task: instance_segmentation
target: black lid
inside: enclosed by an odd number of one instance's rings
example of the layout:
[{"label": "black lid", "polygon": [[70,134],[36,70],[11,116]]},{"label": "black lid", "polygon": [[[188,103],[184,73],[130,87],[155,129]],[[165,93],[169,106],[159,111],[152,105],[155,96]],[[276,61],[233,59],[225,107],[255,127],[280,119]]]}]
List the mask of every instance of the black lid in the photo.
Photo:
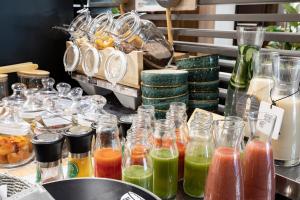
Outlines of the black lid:
[{"label": "black lid", "polygon": [[64,138],[61,134],[46,133],[45,133],[34,136],[31,141],[35,150],[36,160],[40,162],[53,162],[58,160],[61,159],[62,151],[62,149]]},{"label": "black lid", "polygon": [[91,150],[92,139],[95,132],[95,130],[89,127],[85,126],[79,126],[74,126],[72,127],[68,130],[64,132],[64,134],[66,138],[66,140],[69,152],[72,153],[78,154],[83,153],[85,153]]}]

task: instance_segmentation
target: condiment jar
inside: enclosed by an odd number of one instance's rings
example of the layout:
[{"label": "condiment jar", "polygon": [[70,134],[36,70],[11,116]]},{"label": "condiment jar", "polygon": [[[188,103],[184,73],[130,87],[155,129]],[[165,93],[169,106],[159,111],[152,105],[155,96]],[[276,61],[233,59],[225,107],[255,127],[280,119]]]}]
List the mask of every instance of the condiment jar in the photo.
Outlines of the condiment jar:
[{"label": "condiment jar", "polygon": [[175,126],[176,140],[177,147],[179,152],[178,174],[178,178],[181,179],[183,178],[184,170],[185,149],[188,141],[189,133],[187,123],[186,104],[181,102],[172,102],[168,111],[166,115],[166,119],[167,119],[174,122]]},{"label": "condiment jar", "polygon": [[67,174],[68,178],[85,177],[90,177],[93,175],[93,171],[91,153],[91,148],[92,140],[94,133],[94,132],[91,127],[79,126],[73,126],[68,130],[63,133],[66,138],[69,153],[68,160],[68,167]]},{"label": "condiment jar", "polygon": [[152,175],[153,174],[152,165],[150,154],[151,144],[149,140],[149,134],[151,134],[151,131],[149,131],[149,127],[150,123],[149,118],[146,120],[139,115],[134,118],[132,129],[131,127],[130,132],[127,136],[123,160],[123,165],[122,180],[130,183],[138,185],[150,191],[152,191],[153,180]]},{"label": "condiment jar", "polygon": [[121,144],[119,138],[119,132],[117,124],[117,116],[109,114],[104,114],[106,115],[101,115],[98,119],[96,133],[96,149],[94,153],[94,157],[95,177],[109,178],[114,179],[121,180],[122,174],[121,168],[122,164],[122,153]]},{"label": "condiment jar", "polygon": [[2,99],[4,97],[8,96],[8,82],[7,84],[8,79],[8,75],[6,74],[0,74],[0,99]]},{"label": "condiment jar", "polygon": [[70,107],[72,103],[72,101],[70,97],[68,95],[71,89],[71,85],[67,83],[61,82],[56,85],[56,88],[58,92],[58,96],[57,105],[61,110],[65,110],[65,109]]},{"label": "condiment jar", "polygon": [[3,98],[3,100],[7,100],[7,102],[8,102],[12,105],[19,107],[19,108],[23,106],[23,105],[26,100],[26,95],[25,97],[24,93],[26,89],[26,85],[22,83],[13,83],[11,87],[13,91],[13,94],[10,96]]},{"label": "condiment jar", "polygon": [[150,68],[162,68],[166,66],[169,62],[173,55],[173,48],[168,41],[167,41],[162,33],[151,21],[147,20],[140,19],[137,13],[133,12],[128,13],[124,14],[115,21],[114,25],[112,30],[116,45],[120,50],[126,53],[129,53],[134,50],[142,50],[144,53],[144,64]]},{"label": "condiment jar", "polygon": [[30,130],[30,125],[19,117],[18,108],[14,103],[6,99],[4,103],[5,105],[3,112],[3,114],[0,119],[0,167],[8,168],[12,167],[16,167],[28,163],[33,157],[32,146],[30,142],[31,137]]},{"label": "condiment jar", "polygon": [[19,76],[19,81],[27,86],[27,88],[35,88],[39,89],[43,88],[42,82],[42,78],[46,78],[49,77],[50,73],[48,71],[42,70],[23,70],[18,72],[17,71],[18,78]]},{"label": "condiment jar", "polygon": [[62,147],[64,139],[62,135],[58,134],[46,133],[34,136],[32,140],[31,141],[34,147],[35,152],[36,156],[36,182],[39,183],[43,184],[48,182],[55,181],[63,179],[63,173],[61,156],[62,154]]}]

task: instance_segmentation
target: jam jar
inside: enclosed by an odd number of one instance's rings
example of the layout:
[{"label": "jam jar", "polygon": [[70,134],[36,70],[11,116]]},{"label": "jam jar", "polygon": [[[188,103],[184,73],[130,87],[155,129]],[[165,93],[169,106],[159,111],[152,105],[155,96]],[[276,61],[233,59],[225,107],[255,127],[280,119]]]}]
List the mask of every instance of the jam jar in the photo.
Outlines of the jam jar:
[{"label": "jam jar", "polygon": [[45,78],[49,77],[50,73],[50,72],[43,70],[25,70],[17,72],[18,78],[19,76],[19,81],[27,86],[27,88],[35,88],[40,89],[43,87],[42,83],[42,79]]}]

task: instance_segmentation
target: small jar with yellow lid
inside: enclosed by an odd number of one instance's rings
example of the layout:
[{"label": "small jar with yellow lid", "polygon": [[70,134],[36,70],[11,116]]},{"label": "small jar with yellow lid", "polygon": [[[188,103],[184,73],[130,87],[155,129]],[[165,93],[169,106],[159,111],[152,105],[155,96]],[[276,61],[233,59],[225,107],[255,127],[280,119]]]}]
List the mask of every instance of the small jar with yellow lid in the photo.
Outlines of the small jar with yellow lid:
[{"label": "small jar with yellow lid", "polygon": [[8,79],[8,75],[6,74],[0,74],[0,99],[2,99],[4,97],[8,96],[8,81],[7,83]]},{"label": "small jar with yellow lid", "polygon": [[43,78],[45,78],[49,77],[50,73],[50,72],[43,70],[25,70],[17,72],[19,79],[20,82],[25,84],[27,87],[28,88],[35,88],[39,89],[43,88],[42,81]]}]

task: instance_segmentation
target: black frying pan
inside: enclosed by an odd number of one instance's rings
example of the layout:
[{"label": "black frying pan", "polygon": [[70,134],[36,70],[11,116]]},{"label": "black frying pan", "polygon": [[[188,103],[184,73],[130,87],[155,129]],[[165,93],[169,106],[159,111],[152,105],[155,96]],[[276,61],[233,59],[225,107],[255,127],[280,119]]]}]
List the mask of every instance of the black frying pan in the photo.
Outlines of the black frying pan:
[{"label": "black frying pan", "polygon": [[87,178],[85,179],[73,179],[54,182],[48,183],[43,185],[50,194],[57,200],[160,200],[157,196],[139,187],[119,181],[108,179]]}]

